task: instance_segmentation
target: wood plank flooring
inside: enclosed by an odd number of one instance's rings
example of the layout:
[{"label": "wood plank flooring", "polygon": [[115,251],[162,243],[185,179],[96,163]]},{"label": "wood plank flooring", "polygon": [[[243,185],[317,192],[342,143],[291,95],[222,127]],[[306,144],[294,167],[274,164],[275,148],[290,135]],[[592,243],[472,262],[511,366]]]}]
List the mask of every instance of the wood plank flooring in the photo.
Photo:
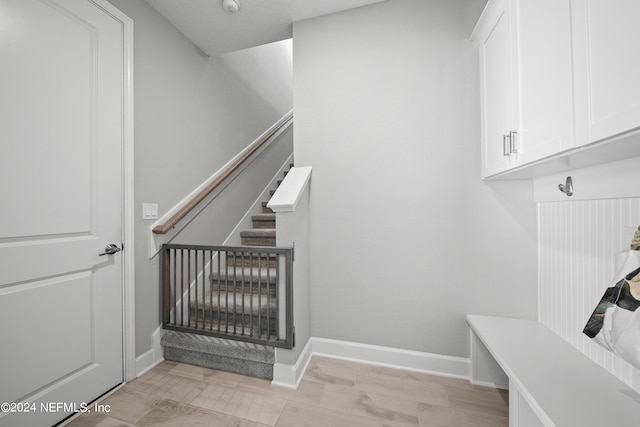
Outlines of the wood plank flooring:
[{"label": "wood plank flooring", "polygon": [[465,427],[508,426],[508,393],[504,391],[470,385],[467,381],[313,356],[298,391],[272,386],[269,381],[166,361],[98,403],[105,406],[103,411],[82,414],[66,423],[66,427],[167,426],[196,426],[357,427],[388,427],[411,426],[433,427],[450,426]]}]

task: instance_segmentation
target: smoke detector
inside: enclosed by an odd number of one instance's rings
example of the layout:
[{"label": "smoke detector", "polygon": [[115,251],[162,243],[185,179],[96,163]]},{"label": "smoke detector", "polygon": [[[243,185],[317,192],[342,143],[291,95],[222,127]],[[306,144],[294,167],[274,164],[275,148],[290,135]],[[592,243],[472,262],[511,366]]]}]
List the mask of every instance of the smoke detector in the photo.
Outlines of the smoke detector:
[{"label": "smoke detector", "polygon": [[240,4],[238,0],[223,0],[222,3],[223,8],[228,12],[233,13],[234,13],[238,12],[240,8]]}]

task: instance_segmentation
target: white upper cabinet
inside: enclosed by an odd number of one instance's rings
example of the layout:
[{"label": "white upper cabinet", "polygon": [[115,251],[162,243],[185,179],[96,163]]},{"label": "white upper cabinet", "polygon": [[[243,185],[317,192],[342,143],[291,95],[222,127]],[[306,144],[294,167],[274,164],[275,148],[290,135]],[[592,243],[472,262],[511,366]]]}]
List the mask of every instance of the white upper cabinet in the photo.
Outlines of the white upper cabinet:
[{"label": "white upper cabinet", "polygon": [[482,177],[486,178],[571,148],[574,144],[573,130],[571,46],[571,9],[570,0],[489,0],[471,38],[475,42],[479,44],[480,66],[482,165]]},{"label": "white upper cabinet", "polygon": [[488,176],[510,168],[512,164],[512,157],[507,154],[510,150],[507,137],[510,131],[516,129],[518,116],[516,112],[518,104],[517,74],[512,71],[517,69],[517,56],[513,49],[512,38],[514,30],[514,23],[511,17],[511,11],[507,0],[492,1],[485,10],[473,36],[480,43],[480,71],[482,154],[482,176]]},{"label": "white upper cabinet", "polygon": [[521,145],[517,158],[519,165],[530,163],[569,149],[574,146],[571,46],[571,9],[569,0],[513,0],[517,7],[518,25],[518,33],[517,40],[519,56],[520,96],[520,124],[519,133]]},{"label": "white upper cabinet", "polygon": [[470,39],[479,45],[482,145],[482,177],[499,179],[531,178],[574,168],[586,167],[640,155],[640,46],[636,28],[640,17],[640,0],[489,0]]},{"label": "white upper cabinet", "polygon": [[576,140],[578,146],[602,140],[640,127],[640,40],[637,27],[640,20],[640,0],[571,0],[573,19],[572,18],[574,74]]}]

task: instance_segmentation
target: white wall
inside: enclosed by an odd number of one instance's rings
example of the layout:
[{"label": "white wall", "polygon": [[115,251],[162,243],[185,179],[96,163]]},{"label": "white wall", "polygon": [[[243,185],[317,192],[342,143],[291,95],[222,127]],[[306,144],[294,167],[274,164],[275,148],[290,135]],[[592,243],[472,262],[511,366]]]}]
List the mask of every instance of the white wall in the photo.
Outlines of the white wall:
[{"label": "white wall", "polygon": [[313,193],[310,210],[311,336],[465,357],[469,355],[469,332],[464,317],[468,313],[536,318],[536,214],[531,182],[481,182],[480,178],[479,80],[477,51],[467,40],[485,1],[415,0],[394,0],[294,24],[294,146],[297,166],[313,166]]},{"label": "white wall", "polygon": [[[143,0],[109,0],[134,20],[135,138],[135,202],[141,213],[141,203],[158,203],[160,216],[183,198],[291,109],[291,82],[281,78],[282,71],[291,67],[286,52],[291,50],[289,41],[263,48],[283,53],[278,56],[265,55],[260,49],[243,51],[229,57],[207,57]],[[151,336],[160,323],[158,272],[157,258],[149,261],[146,235],[149,222],[138,219],[136,225],[136,354],[140,355],[151,348]],[[269,87],[269,99],[265,99],[265,91],[256,88]],[[248,206],[236,212],[238,221]]]},{"label": "white wall", "polygon": [[[581,169],[535,180],[539,222],[539,315],[540,321],[614,375],[640,392],[640,371],[619,357],[599,346],[582,333],[587,321],[606,290],[610,286],[616,272],[616,262],[619,254],[628,250],[635,231],[640,224],[640,189],[637,184],[640,178],[640,158],[630,158],[622,161]],[[575,196],[568,198],[557,190],[557,184],[563,181],[567,175],[571,175],[574,181]]]}]

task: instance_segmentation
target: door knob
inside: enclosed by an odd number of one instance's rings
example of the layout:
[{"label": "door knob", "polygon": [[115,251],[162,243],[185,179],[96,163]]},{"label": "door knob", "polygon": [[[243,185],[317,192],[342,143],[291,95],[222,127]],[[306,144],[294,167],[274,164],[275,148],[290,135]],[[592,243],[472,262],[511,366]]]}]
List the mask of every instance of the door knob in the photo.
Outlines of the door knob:
[{"label": "door knob", "polygon": [[120,249],[116,244],[110,244],[106,246],[104,250],[105,252],[99,254],[99,256],[107,255],[111,255],[121,251],[121,247]]}]

